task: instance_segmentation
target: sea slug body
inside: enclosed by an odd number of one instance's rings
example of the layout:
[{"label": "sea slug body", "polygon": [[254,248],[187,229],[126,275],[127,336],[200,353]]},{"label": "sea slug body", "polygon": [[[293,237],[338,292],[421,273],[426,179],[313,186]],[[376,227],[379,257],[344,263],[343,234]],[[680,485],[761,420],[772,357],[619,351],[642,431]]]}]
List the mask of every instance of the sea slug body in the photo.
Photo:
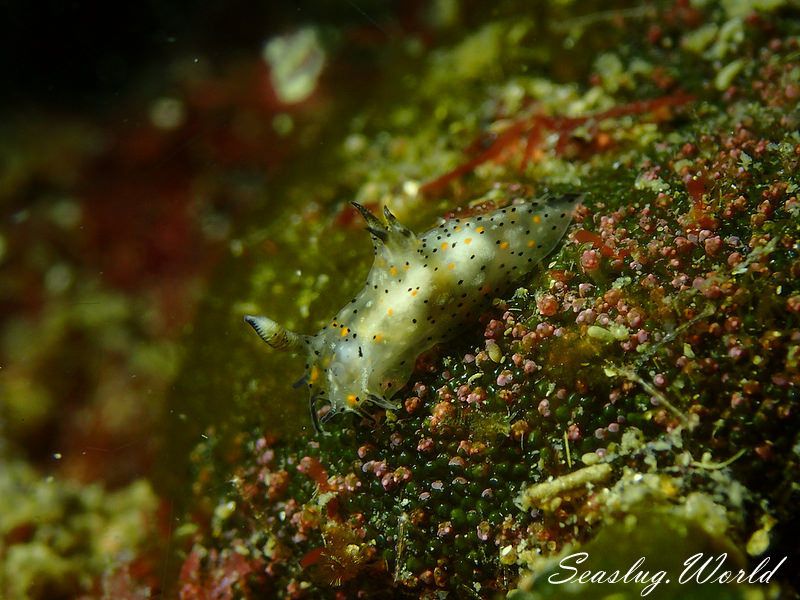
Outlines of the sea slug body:
[{"label": "sea slug body", "polygon": [[307,349],[307,371],[305,380],[310,390],[310,408],[315,428],[319,429],[316,407],[318,400],[327,401],[331,407],[324,419],[344,410],[365,413],[368,404],[395,409],[392,396],[404,386],[411,374],[417,356],[434,345],[450,338],[459,324],[478,315],[491,299],[501,293],[550,253],[565,233],[580,198],[575,194],[529,200],[477,216],[450,220],[418,236],[399,223],[389,210],[385,208],[386,225],[364,208],[354,203],[366,221],[374,242],[375,258],[364,288],[325,326],[313,337],[289,332],[267,317],[249,316],[244,318],[268,344],[277,349]]}]

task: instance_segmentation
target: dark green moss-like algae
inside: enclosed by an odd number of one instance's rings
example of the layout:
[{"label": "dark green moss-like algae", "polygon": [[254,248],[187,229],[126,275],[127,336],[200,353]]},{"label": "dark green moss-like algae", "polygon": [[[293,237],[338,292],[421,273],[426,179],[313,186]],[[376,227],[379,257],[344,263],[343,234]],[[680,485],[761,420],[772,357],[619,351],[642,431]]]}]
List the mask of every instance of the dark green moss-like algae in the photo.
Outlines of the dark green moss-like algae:
[{"label": "dark green moss-like algae", "polygon": [[[215,429],[195,452],[198,535],[181,572],[182,594],[190,599],[220,585],[232,596],[377,596],[389,589],[414,597],[446,590],[460,597],[487,597],[523,586],[517,593],[539,597],[543,585],[527,575],[564,551],[614,537],[600,534],[636,515],[646,527],[643,508],[704,531],[712,546],[739,549],[731,555],[743,565],[761,555],[790,553],[792,541],[781,535],[796,523],[798,357],[800,341],[797,169],[800,158],[797,16],[786,7],[697,6],[682,3],[638,14],[620,25],[647,35],[599,56],[588,84],[575,87],[524,75],[486,88],[484,102],[470,108],[486,114],[482,149],[503,146],[461,171],[440,185],[424,185],[468,162],[459,149],[480,127],[465,107],[436,88],[437,66],[430,67],[428,86],[439,91],[451,134],[409,110],[426,125],[416,133],[352,134],[344,148],[355,162],[344,177],[373,169],[356,197],[424,218],[483,201],[494,204],[548,189],[584,192],[586,201],[567,236],[546,266],[523,280],[453,342],[421,358],[401,398],[402,410],[376,415],[377,423],[341,415],[330,423],[328,435],[291,437],[264,425],[221,437]],[[284,320],[294,328],[298,312],[326,318],[318,298],[334,287],[349,295],[359,282],[343,265],[367,266],[348,242],[360,226],[335,202],[311,206],[281,237],[304,239],[305,258],[272,254],[274,260],[298,261],[307,283],[276,281],[276,271],[256,270],[249,306],[271,289],[273,306],[298,293],[298,302],[284,304]],[[304,399],[284,370],[253,374],[246,402],[297,403],[292,415],[304,420]],[[346,250],[328,263],[319,257],[340,243]],[[692,549],[692,540],[675,537],[674,552]],[[795,584],[787,571],[778,583],[789,594]],[[569,473],[580,473],[580,486],[566,484]],[[548,489],[550,477],[565,484],[559,491]],[[505,40],[513,25],[496,23]],[[599,119],[557,120],[595,114]]]}]

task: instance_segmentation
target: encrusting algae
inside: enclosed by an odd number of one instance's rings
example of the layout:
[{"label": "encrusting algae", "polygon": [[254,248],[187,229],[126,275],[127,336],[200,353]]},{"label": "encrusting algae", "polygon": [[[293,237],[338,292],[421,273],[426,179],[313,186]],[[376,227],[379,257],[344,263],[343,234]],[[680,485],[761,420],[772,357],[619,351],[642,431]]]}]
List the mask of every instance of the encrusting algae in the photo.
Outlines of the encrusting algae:
[{"label": "encrusting algae", "polygon": [[[355,410],[341,413],[325,435],[286,439],[262,423],[229,438],[214,433],[195,450],[198,498],[236,509],[215,514],[197,535],[181,574],[183,598],[197,598],[212,588],[233,597],[439,597],[493,597],[511,592],[514,598],[638,596],[643,586],[631,583],[552,588],[542,574],[564,555],[583,549],[600,559],[641,553],[654,567],[671,569],[695,552],[727,551],[732,568],[752,567],[767,554],[796,560],[797,503],[800,359],[800,205],[798,198],[800,72],[797,67],[800,14],[786,3],[689,3],[681,0],[609,21],[601,14],[568,35],[572,43],[603,43],[590,36],[594,21],[626,40],[602,51],[589,78],[567,86],[529,73],[481,86],[482,98],[465,91],[473,83],[455,82],[449,92],[435,86],[443,74],[423,75],[418,97],[407,99],[419,122],[413,134],[399,117],[382,132],[343,151],[354,164],[342,171],[360,205],[389,205],[406,216],[426,211],[477,223],[475,214],[550,190],[555,196],[579,190],[584,194],[566,237],[548,241],[554,252],[513,287],[491,291],[491,305],[462,320],[452,339],[429,353],[424,339],[406,339],[379,361],[388,374],[398,359],[408,362],[402,375],[390,375],[391,394],[357,360],[363,324],[342,313],[319,343],[331,354],[351,334],[346,362],[356,375],[325,380],[334,410],[366,391],[381,399],[367,420]],[[764,598],[797,593],[796,574],[785,568],[769,583],[682,587],[660,584],[661,598],[722,591],[732,598]],[[351,215],[340,197],[324,224],[347,247]],[[397,293],[418,291],[400,275],[405,262],[378,255],[398,271]],[[519,42],[530,39],[509,18],[496,26]],[[253,321],[276,345],[288,345],[269,321]],[[297,402],[288,390],[269,402]],[[392,335],[369,322],[368,336]],[[462,152],[466,131],[479,140]],[[386,226],[369,222],[380,241]],[[428,102],[442,108],[423,118]]]}]

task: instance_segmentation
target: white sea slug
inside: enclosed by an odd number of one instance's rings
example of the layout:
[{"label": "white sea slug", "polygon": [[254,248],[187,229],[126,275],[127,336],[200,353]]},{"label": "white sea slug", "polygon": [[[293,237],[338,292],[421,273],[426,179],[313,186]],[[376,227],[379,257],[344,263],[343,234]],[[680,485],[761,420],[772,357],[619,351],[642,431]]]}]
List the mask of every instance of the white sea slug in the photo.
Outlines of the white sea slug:
[{"label": "white sea slug", "polygon": [[574,194],[526,201],[478,216],[451,220],[419,236],[402,226],[387,208],[385,225],[364,207],[354,204],[366,221],[374,242],[375,258],[365,286],[335,317],[313,337],[290,332],[264,316],[246,316],[245,320],[272,348],[292,350],[307,349],[306,381],[310,390],[309,406],[315,428],[319,431],[316,406],[319,400],[328,402],[331,408],[323,420],[344,409],[364,414],[368,405],[397,408],[391,397],[408,382],[418,354],[448,339],[465,320],[476,317],[492,298],[505,291],[553,249],[566,231],[580,197]]}]

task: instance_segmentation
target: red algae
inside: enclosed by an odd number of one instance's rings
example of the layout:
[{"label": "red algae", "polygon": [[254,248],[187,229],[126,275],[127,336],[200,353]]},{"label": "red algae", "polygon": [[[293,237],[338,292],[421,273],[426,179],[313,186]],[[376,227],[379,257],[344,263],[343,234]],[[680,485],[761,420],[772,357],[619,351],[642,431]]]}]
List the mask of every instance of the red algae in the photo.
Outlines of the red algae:
[{"label": "red algae", "polygon": [[[570,134],[579,126],[628,115],[639,115],[651,113],[654,122],[669,119],[669,109],[690,103],[694,100],[692,96],[683,92],[677,92],[671,95],[649,100],[637,101],[594,114],[578,117],[554,117],[535,113],[531,116],[515,121],[500,134],[489,142],[488,148],[445,174],[423,184],[419,191],[424,194],[439,194],[453,181],[473,171],[477,166],[490,161],[501,161],[516,150],[518,146],[524,145],[524,151],[520,166],[522,171],[540,153],[544,151],[542,145],[545,131],[557,134],[557,139],[554,149],[556,155],[564,154],[568,143]],[[604,133],[595,133],[596,152],[607,150],[610,145],[610,137]],[[486,140],[473,143],[473,147],[486,145]]]}]

